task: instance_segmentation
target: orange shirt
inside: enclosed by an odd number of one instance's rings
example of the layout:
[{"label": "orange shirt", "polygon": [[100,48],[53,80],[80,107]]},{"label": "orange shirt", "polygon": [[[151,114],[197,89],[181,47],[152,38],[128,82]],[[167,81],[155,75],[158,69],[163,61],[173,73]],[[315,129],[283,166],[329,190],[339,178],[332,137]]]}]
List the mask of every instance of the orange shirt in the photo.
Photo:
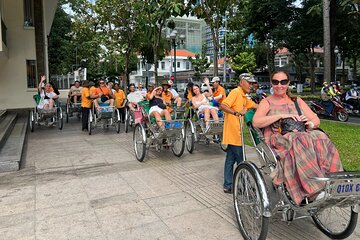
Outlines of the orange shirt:
[{"label": "orange shirt", "polygon": [[162,97],[165,101],[167,103],[171,104],[171,100],[173,99],[173,96],[171,92],[169,91],[165,92],[164,90],[162,93]]},{"label": "orange shirt", "polygon": [[[239,117],[228,113],[225,113],[224,125],[223,130],[223,137],[222,144],[228,144],[238,146],[242,146],[241,137]],[[241,87],[237,87],[231,91],[226,99],[221,103],[233,109],[234,111],[239,112],[245,107],[248,109],[256,107],[256,103],[246,97]]]},{"label": "orange shirt", "polygon": [[146,93],[146,100],[148,100],[149,102],[151,93],[150,91]]},{"label": "orange shirt", "polygon": [[125,98],[126,100],[125,94],[123,90],[119,89],[117,92],[115,89],[114,93],[115,105],[117,108],[123,108],[125,105]]},{"label": "orange shirt", "polygon": [[109,88],[105,87],[99,88],[101,87],[95,89],[95,94],[102,94],[107,96],[111,95],[110,94]]},{"label": "orange shirt", "polygon": [[188,91],[187,98],[188,101],[192,101],[191,100],[193,96],[192,91],[186,90]]},{"label": "orange shirt", "polygon": [[84,87],[81,92],[81,106],[85,108],[91,108],[92,104],[92,100],[90,98],[90,91],[88,87]]},{"label": "orange shirt", "polygon": [[217,100],[216,101],[220,103],[222,103],[222,101],[226,98],[226,94],[225,89],[221,86],[219,85],[215,90],[213,94],[213,98],[214,97],[221,95],[222,95],[222,98],[221,98]]},{"label": "orange shirt", "polygon": [[90,95],[95,94],[97,93],[95,93],[97,88],[93,86],[91,87],[90,88]]}]

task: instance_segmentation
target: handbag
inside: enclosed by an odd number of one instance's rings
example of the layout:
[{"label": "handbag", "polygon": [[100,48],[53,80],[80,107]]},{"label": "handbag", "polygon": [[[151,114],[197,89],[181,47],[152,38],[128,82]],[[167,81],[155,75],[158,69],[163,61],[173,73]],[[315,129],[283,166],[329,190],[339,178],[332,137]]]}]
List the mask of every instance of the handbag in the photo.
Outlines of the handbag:
[{"label": "handbag", "polygon": [[108,100],[110,99],[104,94],[104,93],[101,88],[100,86],[100,89],[103,94],[102,96],[101,94],[100,100],[101,98],[101,102],[103,102],[103,103],[107,101]]},{"label": "handbag", "polygon": [[[281,130],[281,134],[283,135],[289,132],[305,132],[306,129],[305,122],[299,121],[297,121],[291,118],[286,118],[282,120],[280,124]],[[296,108],[299,115],[300,117],[301,113],[297,100],[297,98],[294,102]],[[295,130],[297,131],[294,131]]]},{"label": "handbag", "polygon": [[101,95],[101,99],[100,97],[101,101],[102,103],[103,101],[103,103],[107,101],[108,99],[106,95]]}]

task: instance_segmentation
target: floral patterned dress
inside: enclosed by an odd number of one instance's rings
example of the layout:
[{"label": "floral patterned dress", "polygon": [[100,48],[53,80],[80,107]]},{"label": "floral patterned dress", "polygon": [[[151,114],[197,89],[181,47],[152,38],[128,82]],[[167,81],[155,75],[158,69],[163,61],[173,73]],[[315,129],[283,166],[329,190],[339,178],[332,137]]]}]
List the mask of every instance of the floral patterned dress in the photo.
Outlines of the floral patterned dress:
[{"label": "floral patterned dress", "polygon": [[[328,172],[342,171],[342,166],[337,149],[325,133],[319,130],[308,130],[305,132],[291,132],[281,135],[279,131],[280,124],[279,121],[269,126],[264,129],[265,142],[270,145],[274,152],[280,160],[282,171],[278,170],[273,180],[274,184],[278,185],[284,182],[291,197],[295,203],[299,205],[305,197],[311,196],[319,192],[324,189],[324,183],[311,180],[310,177],[322,177]],[[287,103],[278,105],[273,104],[269,100],[270,109],[267,115],[276,115],[285,113],[290,114],[298,114],[294,103],[290,104]]]}]

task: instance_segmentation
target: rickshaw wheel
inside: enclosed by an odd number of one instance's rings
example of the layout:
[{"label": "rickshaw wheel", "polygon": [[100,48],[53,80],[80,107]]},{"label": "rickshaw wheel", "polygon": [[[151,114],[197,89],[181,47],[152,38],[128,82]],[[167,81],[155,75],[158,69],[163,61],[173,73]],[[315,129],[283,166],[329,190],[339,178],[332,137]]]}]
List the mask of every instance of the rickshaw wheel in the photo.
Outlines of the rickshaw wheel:
[{"label": "rickshaw wheel", "polygon": [[129,129],[129,111],[130,110],[126,109],[125,114],[125,126],[124,127],[125,133],[127,133]]},{"label": "rickshaw wheel", "polygon": [[114,118],[114,122],[117,134],[118,133],[120,132],[120,125],[121,123],[119,110],[117,109],[116,108],[115,113],[116,113]]},{"label": "rickshaw wheel", "polygon": [[144,159],[146,151],[146,134],[143,126],[139,123],[135,125],[133,137],[134,148],[135,150],[135,155],[138,161],[142,162]]},{"label": "rickshaw wheel", "polygon": [[186,148],[189,153],[192,153],[194,149],[194,145],[195,139],[194,133],[192,133],[191,128],[191,127],[190,123],[187,123],[185,127],[185,142]]},{"label": "rickshaw wheel", "polygon": [[34,120],[35,115],[34,117],[34,112],[32,111],[31,110],[29,120],[29,124],[31,132],[34,132],[35,118]]},{"label": "rickshaw wheel", "polygon": [[319,230],[332,239],[343,239],[348,237],[352,234],[355,229],[357,224],[358,214],[354,210],[354,206],[350,206],[342,208],[335,206],[330,206],[320,211],[316,215],[312,216],[313,221]]},{"label": "rickshaw wheel", "polygon": [[60,108],[58,108],[57,111],[57,121],[58,129],[61,130],[62,130],[63,126],[63,117],[62,112]]},{"label": "rickshaw wheel", "polygon": [[178,157],[179,157],[184,153],[185,145],[185,141],[184,134],[183,129],[175,139],[172,145],[171,149],[174,155]]},{"label": "rickshaw wheel", "polygon": [[244,239],[266,239],[267,233],[268,231],[269,217],[265,217],[263,214],[263,206],[262,204],[264,200],[260,192],[258,182],[262,179],[257,179],[254,170],[246,163],[241,163],[236,169],[233,179],[234,179],[233,184],[233,196],[235,212],[239,228],[242,235]]}]

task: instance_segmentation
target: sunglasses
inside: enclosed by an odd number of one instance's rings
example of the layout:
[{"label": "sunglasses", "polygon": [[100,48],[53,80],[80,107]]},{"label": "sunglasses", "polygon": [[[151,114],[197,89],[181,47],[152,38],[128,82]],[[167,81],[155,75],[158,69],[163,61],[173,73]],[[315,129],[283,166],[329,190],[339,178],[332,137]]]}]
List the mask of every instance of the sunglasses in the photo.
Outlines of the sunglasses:
[{"label": "sunglasses", "polygon": [[290,82],[289,81],[288,79],[278,80],[272,79],[271,81],[273,85],[278,85],[280,83],[282,85],[286,85]]}]

